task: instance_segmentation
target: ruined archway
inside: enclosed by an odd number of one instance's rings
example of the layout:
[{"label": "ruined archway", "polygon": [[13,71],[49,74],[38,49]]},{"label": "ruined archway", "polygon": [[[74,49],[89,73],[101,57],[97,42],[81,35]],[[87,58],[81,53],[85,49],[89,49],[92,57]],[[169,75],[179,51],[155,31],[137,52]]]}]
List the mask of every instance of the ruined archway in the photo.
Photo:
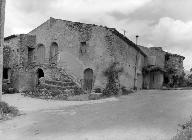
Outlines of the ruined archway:
[{"label": "ruined archway", "polygon": [[88,68],[84,70],[84,80],[83,89],[88,92],[90,93],[93,87],[93,79],[94,81],[93,77],[94,78],[93,74],[93,70],[89,68]]},{"label": "ruined archway", "polygon": [[41,84],[40,83],[39,79],[43,77],[44,77],[44,71],[40,68],[38,68],[37,71],[37,85]]}]

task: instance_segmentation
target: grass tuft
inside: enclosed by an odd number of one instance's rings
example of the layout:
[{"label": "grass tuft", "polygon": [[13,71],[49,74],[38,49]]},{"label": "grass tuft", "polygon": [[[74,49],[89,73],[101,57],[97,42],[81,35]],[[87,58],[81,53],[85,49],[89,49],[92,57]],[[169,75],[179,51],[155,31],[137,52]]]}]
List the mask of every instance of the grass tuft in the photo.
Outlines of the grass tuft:
[{"label": "grass tuft", "polygon": [[9,119],[18,115],[19,115],[19,111],[16,107],[10,106],[6,103],[4,102],[0,102],[0,120],[4,120]]}]

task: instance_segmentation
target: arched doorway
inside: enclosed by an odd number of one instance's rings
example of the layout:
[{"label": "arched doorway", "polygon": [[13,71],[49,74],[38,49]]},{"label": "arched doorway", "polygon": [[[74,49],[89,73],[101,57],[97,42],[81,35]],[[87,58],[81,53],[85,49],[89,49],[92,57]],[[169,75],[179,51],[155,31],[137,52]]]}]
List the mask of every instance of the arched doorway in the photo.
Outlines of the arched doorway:
[{"label": "arched doorway", "polygon": [[90,93],[93,87],[93,70],[89,68],[88,68],[84,70],[84,82],[83,89],[88,92]]},{"label": "arched doorway", "polygon": [[38,69],[37,70],[37,85],[41,84],[40,83],[39,79],[43,77],[44,77],[44,73],[42,69],[40,68]]},{"label": "arched doorway", "polygon": [[43,44],[39,44],[37,47],[37,61],[38,63],[43,64],[45,59],[45,46]]},{"label": "arched doorway", "polygon": [[57,64],[58,54],[58,44],[55,42],[53,42],[50,47],[50,62],[56,64]]}]

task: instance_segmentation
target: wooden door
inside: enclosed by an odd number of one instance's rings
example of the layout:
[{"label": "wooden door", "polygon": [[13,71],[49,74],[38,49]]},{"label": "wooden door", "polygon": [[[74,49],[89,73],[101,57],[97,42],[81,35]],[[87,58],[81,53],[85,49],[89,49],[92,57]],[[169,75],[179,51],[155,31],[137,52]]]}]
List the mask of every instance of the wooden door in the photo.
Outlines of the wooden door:
[{"label": "wooden door", "polygon": [[83,89],[86,91],[90,93],[93,87],[93,70],[89,68],[85,70],[84,73],[84,84]]}]

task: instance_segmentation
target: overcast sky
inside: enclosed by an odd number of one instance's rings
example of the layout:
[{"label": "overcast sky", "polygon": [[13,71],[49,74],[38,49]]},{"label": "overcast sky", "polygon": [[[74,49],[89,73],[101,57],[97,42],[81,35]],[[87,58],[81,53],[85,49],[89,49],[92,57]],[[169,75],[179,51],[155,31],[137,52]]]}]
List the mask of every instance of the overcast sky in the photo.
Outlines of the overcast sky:
[{"label": "overcast sky", "polygon": [[51,17],[68,20],[88,23],[92,23],[116,28],[118,30],[123,34],[123,30],[126,30],[126,36],[133,41],[135,41],[135,35],[139,34],[139,44],[150,47],[154,46],[159,47],[163,47],[163,49],[168,51],[174,53],[180,54],[186,57],[184,64],[185,69],[190,69],[192,66],[192,0],[7,0],[6,7],[5,35],[6,36],[13,34],[27,33],[31,30],[47,20]]}]

